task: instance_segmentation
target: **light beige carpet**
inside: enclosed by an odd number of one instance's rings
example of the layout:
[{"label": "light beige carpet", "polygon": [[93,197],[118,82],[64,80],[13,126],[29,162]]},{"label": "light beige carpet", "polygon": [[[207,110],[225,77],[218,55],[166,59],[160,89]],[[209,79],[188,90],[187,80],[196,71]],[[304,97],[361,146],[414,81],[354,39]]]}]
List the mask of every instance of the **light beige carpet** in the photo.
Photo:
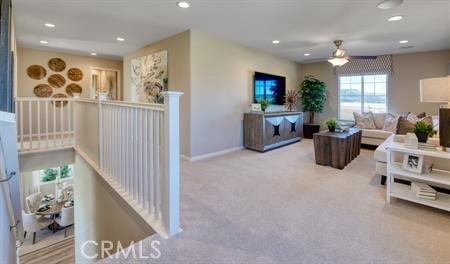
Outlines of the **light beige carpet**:
[{"label": "light beige carpet", "polygon": [[[341,170],[315,165],[312,140],[303,140],[302,142],[262,154],[246,150],[203,161],[182,163],[182,233],[166,241],[155,236],[145,239],[145,254],[156,253],[150,247],[150,242],[156,239],[161,241],[161,256],[155,263],[178,263],[315,263],[450,263],[450,214],[437,210],[407,202],[397,200],[387,205],[385,188],[379,185],[379,177],[374,176],[373,152],[366,150],[345,169]],[[151,259],[135,259],[118,260],[104,259],[103,263],[151,263]]]}]

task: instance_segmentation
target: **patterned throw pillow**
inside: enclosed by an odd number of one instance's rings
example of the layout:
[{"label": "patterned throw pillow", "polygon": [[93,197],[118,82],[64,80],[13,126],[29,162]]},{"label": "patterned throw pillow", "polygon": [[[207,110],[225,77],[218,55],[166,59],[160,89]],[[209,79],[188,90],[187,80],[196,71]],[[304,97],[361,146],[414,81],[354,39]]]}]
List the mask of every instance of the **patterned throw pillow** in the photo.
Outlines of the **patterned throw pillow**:
[{"label": "patterned throw pillow", "polygon": [[411,121],[409,122],[415,123],[421,119],[426,117],[426,113],[425,112],[419,113],[421,114],[416,115],[410,112],[408,112],[406,116],[405,115],[406,119],[406,120]]},{"label": "patterned throw pillow", "polygon": [[386,113],[371,113],[373,114],[374,122],[376,129],[381,129],[383,128],[386,116]]},{"label": "patterned throw pillow", "polygon": [[385,119],[384,124],[382,129],[389,132],[396,133],[397,131],[398,123],[400,116],[392,115],[394,114],[387,113],[385,117]]},{"label": "patterned throw pillow", "polygon": [[364,113],[361,114],[357,112],[353,112],[354,117],[355,121],[357,127],[361,129],[376,129],[376,127],[374,121],[373,113],[372,112]]}]

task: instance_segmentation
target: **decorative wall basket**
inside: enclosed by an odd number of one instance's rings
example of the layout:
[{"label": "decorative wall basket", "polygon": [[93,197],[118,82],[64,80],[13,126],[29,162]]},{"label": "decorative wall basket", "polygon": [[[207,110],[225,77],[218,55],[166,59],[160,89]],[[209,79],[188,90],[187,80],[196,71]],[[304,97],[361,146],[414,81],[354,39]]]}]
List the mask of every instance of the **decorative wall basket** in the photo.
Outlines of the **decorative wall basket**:
[{"label": "decorative wall basket", "polygon": [[60,88],[64,86],[66,82],[65,78],[62,75],[58,74],[52,74],[48,79],[48,83],[49,83],[51,87],[56,88]]},{"label": "decorative wall basket", "polygon": [[28,67],[27,71],[27,75],[31,78],[36,80],[40,80],[46,76],[46,69],[43,67],[39,65],[32,65]]},{"label": "decorative wall basket", "polygon": [[81,94],[82,92],[82,87],[80,85],[72,83],[73,84],[69,84],[66,88],[66,93],[71,96],[73,97],[73,93],[77,93]]},{"label": "decorative wall basket", "polygon": [[69,69],[67,74],[69,79],[73,81],[79,81],[83,78],[83,74],[81,70],[77,68],[73,68]]},{"label": "decorative wall basket", "polygon": [[60,72],[66,69],[66,65],[65,61],[59,58],[51,58],[48,63],[48,67],[52,70],[56,72]]},{"label": "decorative wall basket", "polygon": [[53,92],[51,87],[49,85],[45,84],[40,84],[35,87],[33,93],[38,97],[49,97],[51,96]]},{"label": "decorative wall basket", "polygon": [[[51,97],[56,98],[67,98],[67,95],[60,93],[54,95]],[[52,101],[52,105],[54,102],[56,107],[61,107],[61,101]],[[68,103],[68,101],[63,101],[62,104],[62,106],[66,106]]]}]

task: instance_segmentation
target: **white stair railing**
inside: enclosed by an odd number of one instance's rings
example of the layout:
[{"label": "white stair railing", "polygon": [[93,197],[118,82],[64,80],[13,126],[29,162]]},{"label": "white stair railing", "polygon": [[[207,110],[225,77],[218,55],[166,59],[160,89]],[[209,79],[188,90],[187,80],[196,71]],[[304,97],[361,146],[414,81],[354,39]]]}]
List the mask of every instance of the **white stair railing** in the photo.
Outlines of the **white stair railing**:
[{"label": "white stair railing", "polygon": [[81,100],[76,102],[75,113],[75,148],[120,195],[162,236],[168,237],[180,232],[179,213],[180,194],[179,143],[179,98],[182,93],[174,92],[164,92],[164,104],[144,104],[114,101],[107,101]]},{"label": "white stair railing", "polygon": [[18,139],[18,146],[20,153],[64,148],[73,146],[74,129],[73,108],[73,98],[46,98],[24,97],[15,98],[16,104]]}]

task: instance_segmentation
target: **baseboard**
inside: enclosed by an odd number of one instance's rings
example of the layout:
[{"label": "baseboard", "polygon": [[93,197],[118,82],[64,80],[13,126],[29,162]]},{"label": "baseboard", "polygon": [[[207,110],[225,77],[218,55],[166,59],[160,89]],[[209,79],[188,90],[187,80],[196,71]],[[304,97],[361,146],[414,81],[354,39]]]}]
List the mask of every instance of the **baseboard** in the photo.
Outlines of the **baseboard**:
[{"label": "baseboard", "polygon": [[192,157],[189,157],[184,155],[180,155],[182,160],[191,161],[198,161],[208,159],[210,158],[219,156],[244,149],[244,148],[245,147],[241,146],[239,147],[238,147],[227,149],[221,151],[213,152],[205,154]]}]

